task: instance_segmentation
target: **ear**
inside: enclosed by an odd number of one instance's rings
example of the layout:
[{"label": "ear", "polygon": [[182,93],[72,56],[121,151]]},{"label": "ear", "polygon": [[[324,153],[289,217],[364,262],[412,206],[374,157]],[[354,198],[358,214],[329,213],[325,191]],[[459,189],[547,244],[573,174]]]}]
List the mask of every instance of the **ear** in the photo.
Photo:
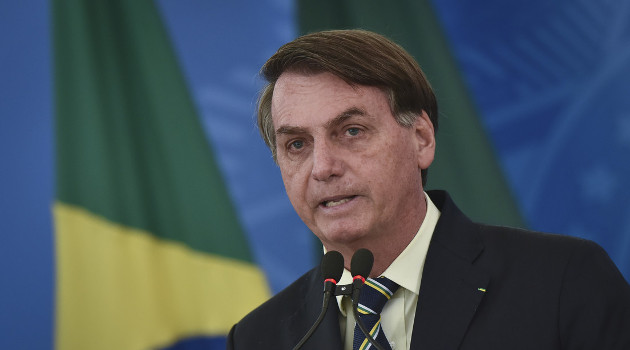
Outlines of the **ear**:
[{"label": "ear", "polygon": [[421,115],[416,120],[413,127],[415,132],[417,152],[417,160],[419,169],[426,169],[430,166],[434,159],[436,143],[435,140],[435,133],[433,125],[427,113],[423,110]]}]

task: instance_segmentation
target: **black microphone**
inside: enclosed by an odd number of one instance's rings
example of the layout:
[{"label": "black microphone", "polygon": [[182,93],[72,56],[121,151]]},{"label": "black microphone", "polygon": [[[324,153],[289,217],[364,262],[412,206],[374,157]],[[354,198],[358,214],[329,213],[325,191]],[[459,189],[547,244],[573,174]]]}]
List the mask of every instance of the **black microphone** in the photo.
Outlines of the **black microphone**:
[{"label": "black microphone", "polygon": [[322,309],[316,321],[305,335],[293,349],[296,350],[301,348],[304,344],[312,335],[322,321],[328,308],[331,295],[334,293],[335,286],[341,277],[344,269],[344,259],[341,253],[334,251],[328,251],[323,257],[321,263],[321,270],[324,281],[324,293]]},{"label": "black microphone", "polygon": [[[352,258],[351,263],[351,273],[353,277],[353,285],[358,292],[365,281],[371,271],[373,264],[374,259],[372,254],[370,250],[362,248],[355,252]],[[355,299],[353,293],[353,300]]]},{"label": "black microphone", "polygon": [[370,334],[360,317],[358,310],[359,297],[361,289],[369,275],[372,269],[374,258],[370,250],[362,248],[354,253],[351,262],[351,273],[353,277],[353,291],[352,295],[353,307],[353,313],[357,324],[368,340],[377,350],[385,350]]}]

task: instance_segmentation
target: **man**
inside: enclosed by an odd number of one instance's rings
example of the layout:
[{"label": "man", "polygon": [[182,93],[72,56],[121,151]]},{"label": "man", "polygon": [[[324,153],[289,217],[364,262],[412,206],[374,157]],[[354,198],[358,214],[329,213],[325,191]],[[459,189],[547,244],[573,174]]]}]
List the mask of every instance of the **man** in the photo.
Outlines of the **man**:
[{"label": "man", "polygon": [[[393,285],[391,298],[376,315],[380,317],[382,346],[394,349],[630,349],[630,287],[602,249],[592,242],[567,237],[471,223],[457,208],[445,191],[424,192],[428,168],[433,160],[436,145],[437,107],[433,92],[416,62],[400,47],[378,34],[356,30],[320,32],[304,36],[283,46],[267,62],[261,72],[269,82],[260,99],[258,121],[261,133],[279,166],[286,191],[295,210],[328,251],[339,251],[345,258],[346,270],[339,284],[350,283],[349,262],[357,249],[366,248],[374,253],[374,266],[369,277],[386,277]],[[323,278],[316,267],[236,324],[228,337],[228,349],[290,349],[298,343],[321,311]],[[339,297],[328,310],[324,321],[302,349],[359,349],[370,345],[357,331],[349,297]]]}]

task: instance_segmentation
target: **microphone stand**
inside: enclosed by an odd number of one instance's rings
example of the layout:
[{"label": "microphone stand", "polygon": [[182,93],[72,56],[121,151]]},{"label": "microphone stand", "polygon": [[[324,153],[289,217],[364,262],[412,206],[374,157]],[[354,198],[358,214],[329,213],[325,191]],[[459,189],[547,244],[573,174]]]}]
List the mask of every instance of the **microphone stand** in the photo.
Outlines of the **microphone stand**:
[{"label": "microphone stand", "polygon": [[326,279],[324,285],[324,293],[322,309],[316,321],[309,330],[300,341],[292,350],[297,350],[301,348],[304,344],[311,336],[315,331],[321,322],[322,322],[328,308],[330,299],[333,292],[335,288],[336,283],[334,279]]},{"label": "microphone stand", "polygon": [[323,303],[321,311],[315,322],[309,330],[293,349],[296,350],[300,349],[309,338],[310,338],[322,321],[325,315],[329,305],[331,296],[334,293],[337,282],[342,276],[344,263],[342,254],[336,251],[329,251],[323,256],[321,264],[321,272],[324,279],[324,290]]}]

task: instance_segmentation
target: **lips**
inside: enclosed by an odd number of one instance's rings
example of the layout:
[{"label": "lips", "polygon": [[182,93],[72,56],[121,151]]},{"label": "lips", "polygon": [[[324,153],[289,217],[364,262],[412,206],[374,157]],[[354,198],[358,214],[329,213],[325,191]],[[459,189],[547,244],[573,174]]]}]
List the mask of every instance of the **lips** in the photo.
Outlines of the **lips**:
[{"label": "lips", "polygon": [[348,196],[344,197],[338,197],[325,200],[320,203],[320,205],[329,208],[338,206],[348,202],[355,198],[357,196]]}]

